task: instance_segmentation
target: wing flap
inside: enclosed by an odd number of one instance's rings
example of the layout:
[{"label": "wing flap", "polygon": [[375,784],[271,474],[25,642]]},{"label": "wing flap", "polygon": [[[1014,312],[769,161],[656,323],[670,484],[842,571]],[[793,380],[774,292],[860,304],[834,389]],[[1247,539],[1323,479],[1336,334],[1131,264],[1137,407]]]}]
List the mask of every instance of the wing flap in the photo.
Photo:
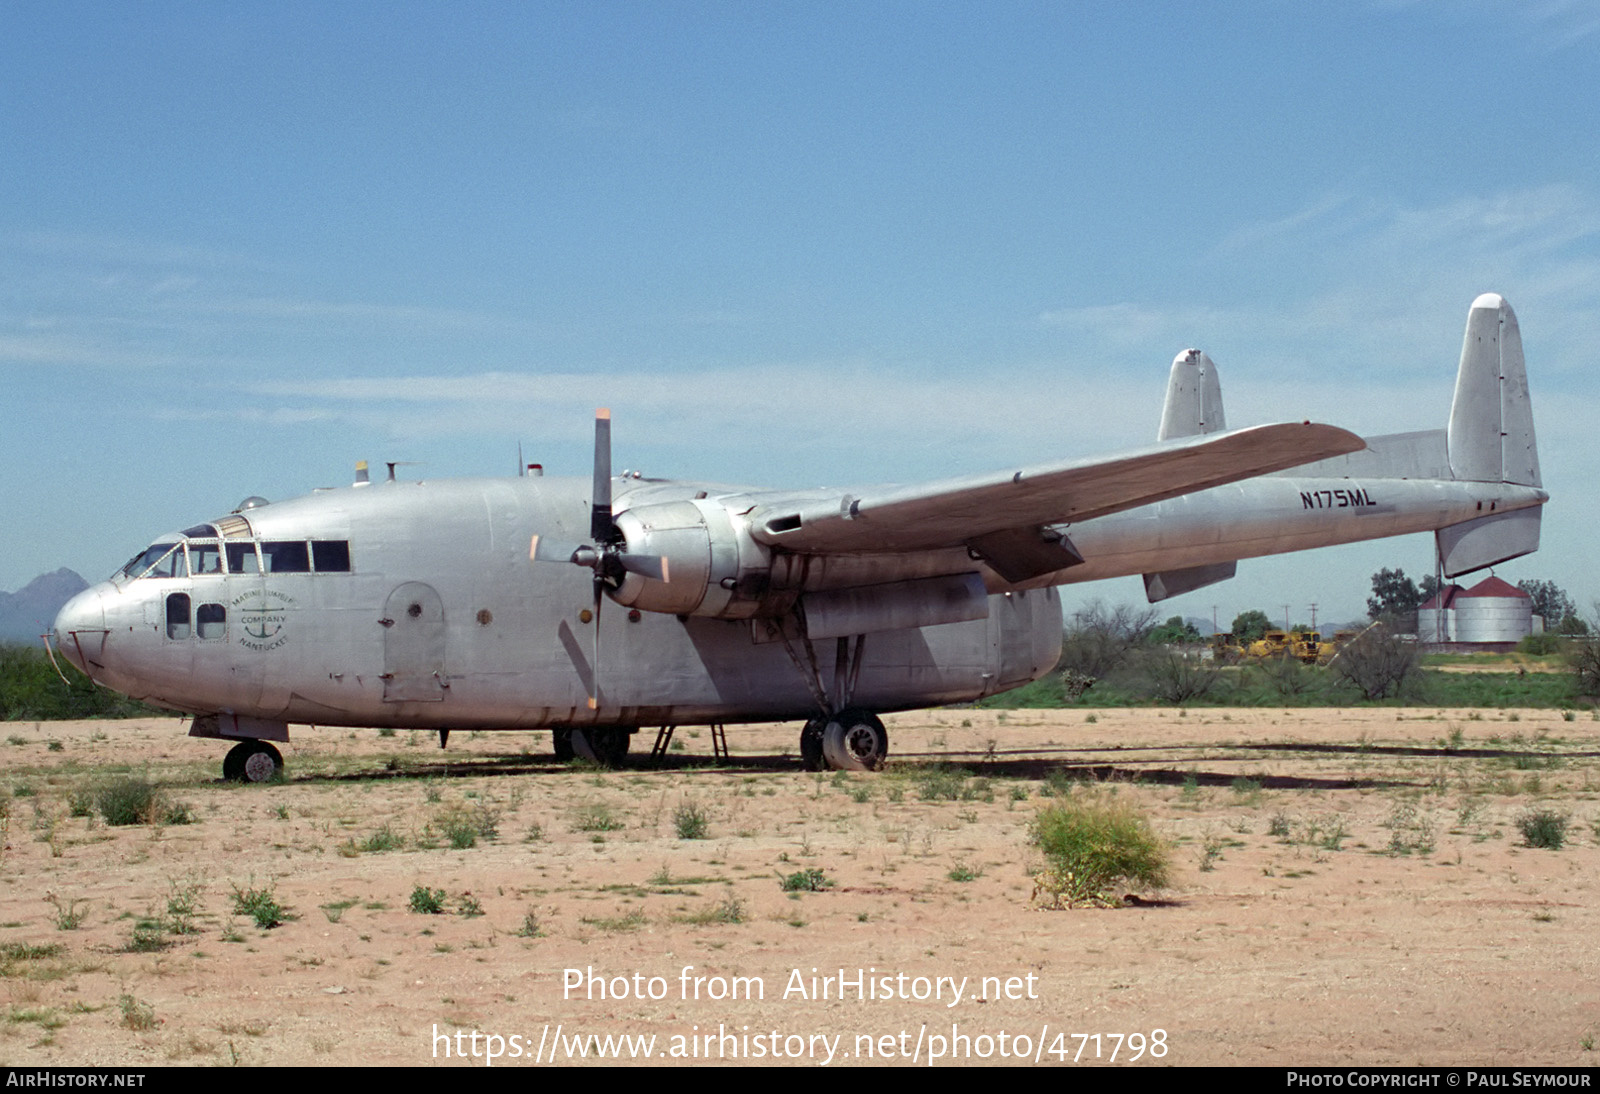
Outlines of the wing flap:
[{"label": "wing flap", "polygon": [[1005,473],[972,476],[907,487],[887,487],[809,500],[797,507],[768,504],[752,523],[752,535],[765,544],[805,553],[908,551],[956,546],[992,533],[1031,526],[1082,521],[1170,498],[1357,451],[1365,446],[1360,436],[1333,426],[1306,422],[1268,425],[1177,440],[1118,456],[1035,466]]}]

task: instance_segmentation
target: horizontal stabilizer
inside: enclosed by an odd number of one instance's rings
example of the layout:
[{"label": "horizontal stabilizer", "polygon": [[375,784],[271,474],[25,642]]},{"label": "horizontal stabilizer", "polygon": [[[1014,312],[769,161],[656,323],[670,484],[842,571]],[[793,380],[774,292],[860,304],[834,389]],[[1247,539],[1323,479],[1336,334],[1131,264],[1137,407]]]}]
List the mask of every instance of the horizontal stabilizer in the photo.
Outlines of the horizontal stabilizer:
[{"label": "horizontal stabilizer", "polygon": [[1451,578],[1534,552],[1539,548],[1542,508],[1535,507],[1494,514],[1438,530],[1436,534],[1437,549],[1444,574]]},{"label": "horizontal stabilizer", "polygon": [[1227,562],[1143,575],[1148,601],[1153,603],[1235,577],[1237,562]]}]

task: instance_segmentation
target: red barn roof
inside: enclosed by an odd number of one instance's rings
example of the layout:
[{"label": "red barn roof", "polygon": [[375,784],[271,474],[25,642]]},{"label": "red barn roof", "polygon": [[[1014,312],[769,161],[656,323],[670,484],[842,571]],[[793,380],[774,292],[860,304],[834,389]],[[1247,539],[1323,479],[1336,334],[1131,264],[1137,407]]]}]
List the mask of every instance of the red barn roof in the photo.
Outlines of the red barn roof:
[{"label": "red barn roof", "polygon": [[1525,600],[1531,599],[1526,592],[1493,575],[1459,595],[1465,597],[1515,598]]}]

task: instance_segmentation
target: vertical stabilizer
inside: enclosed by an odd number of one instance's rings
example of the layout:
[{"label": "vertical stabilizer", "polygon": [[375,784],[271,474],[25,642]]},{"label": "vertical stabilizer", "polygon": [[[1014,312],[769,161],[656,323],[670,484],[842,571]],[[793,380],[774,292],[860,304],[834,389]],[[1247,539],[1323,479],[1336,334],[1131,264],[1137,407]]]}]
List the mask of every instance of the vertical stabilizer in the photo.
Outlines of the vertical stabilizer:
[{"label": "vertical stabilizer", "polygon": [[1165,440],[1224,431],[1225,425],[1219,381],[1215,364],[1205,353],[1196,349],[1189,349],[1178,355],[1173,362],[1157,440]]},{"label": "vertical stabilizer", "polygon": [[[1524,358],[1517,319],[1509,303],[1497,294],[1486,293],[1474,300],[1468,318],[1447,437],[1448,460],[1452,476],[1458,480],[1542,487]],[[1538,549],[1542,510],[1535,507],[1491,514],[1435,532],[1442,573],[1451,578],[1529,553]]]},{"label": "vertical stabilizer", "polygon": [[1486,293],[1474,300],[1469,314],[1447,436],[1450,470],[1457,480],[1511,483],[1538,487],[1541,482],[1520,332],[1512,306],[1497,294]]}]

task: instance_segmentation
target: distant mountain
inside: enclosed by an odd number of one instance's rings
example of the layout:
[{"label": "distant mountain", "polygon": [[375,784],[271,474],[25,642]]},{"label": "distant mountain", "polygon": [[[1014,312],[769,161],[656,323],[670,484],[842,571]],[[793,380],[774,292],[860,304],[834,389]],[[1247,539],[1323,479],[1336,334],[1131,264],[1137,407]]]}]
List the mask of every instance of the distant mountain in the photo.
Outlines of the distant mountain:
[{"label": "distant mountain", "polygon": [[73,596],[89,586],[78,573],[66,568],[38,577],[16,593],[0,593],[0,641],[33,644],[39,642],[39,636],[49,629],[61,607]]}]

